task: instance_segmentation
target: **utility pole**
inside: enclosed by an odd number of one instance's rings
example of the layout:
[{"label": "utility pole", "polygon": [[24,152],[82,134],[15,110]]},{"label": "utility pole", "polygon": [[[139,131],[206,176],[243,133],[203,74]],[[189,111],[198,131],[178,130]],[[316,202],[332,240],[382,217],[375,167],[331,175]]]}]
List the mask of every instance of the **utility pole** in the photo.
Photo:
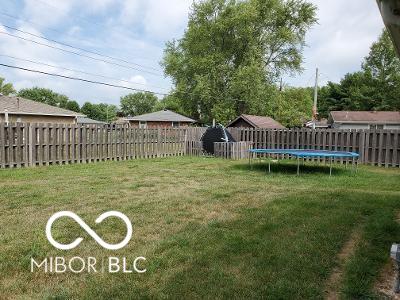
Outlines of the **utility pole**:
[{"label": "utility pole", "polygon": [[316,126],[318,110],[317,111],[318,97],[318,87],[319,75],[319,71],[317,67],[316,70],[315,86],[314,91],[314,97],[313,112],[312,110],[313,116],[313,128],[315,131]]}]

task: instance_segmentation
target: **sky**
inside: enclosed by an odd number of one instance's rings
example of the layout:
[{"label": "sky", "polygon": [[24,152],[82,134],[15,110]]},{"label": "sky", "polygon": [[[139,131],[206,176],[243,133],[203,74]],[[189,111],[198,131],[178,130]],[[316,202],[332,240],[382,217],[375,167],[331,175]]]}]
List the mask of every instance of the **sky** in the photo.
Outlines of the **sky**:
[{"label": "sky", "polygon": [[[192,0],[2,0],[0,11],[0,63],[43,71],[73,77],[77,77],[163,93],[168,93],[172,86],[171,80],[165,77],[160,63],[166,41],[182,38],[187,22]],[[313,86],[316,66],[321,70],[320,83],[324,84],[328,81],[338,82],[347,73],[359,70],[363,59],[368,54],[370,45],[377,39],[384,26],[375,0],[308,0],[318,6],[318,23],[307,33],[304,57],[303,72],[294,76],[287,75],[283,79],[285,84],[295,86]],[[44,87],[66,95],[82,104],[87,101],[98,103],[119,104],[119,98],[133,91],[67,80],[0,66],[0,76],[13,83],[16,89],[27,88],[35,86]],[[23,31],[107,56],[100,56],[71,48],[16,31],[15,29]],[[67,50],[62,51],[38,44],[39,43]],[[19,39],[10,35],[18,35],[26,40]],[[87,57],[75,55],[72,51]],[[86,73],[98,75],[103,77],[94,76]]]}]

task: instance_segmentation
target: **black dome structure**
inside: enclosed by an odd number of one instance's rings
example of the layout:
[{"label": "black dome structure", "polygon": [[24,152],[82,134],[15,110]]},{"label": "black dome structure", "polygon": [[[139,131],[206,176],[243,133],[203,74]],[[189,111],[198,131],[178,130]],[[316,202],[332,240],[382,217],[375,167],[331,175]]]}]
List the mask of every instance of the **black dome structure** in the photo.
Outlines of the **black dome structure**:
[{"label": "black dome structure", "polygon": [[203,146],[203,151],[207,153],[208,154],[214,155],[215,154],[214,147],[214,143],[217,142],[235,142],[234,138],[232,136],[224,127],[220,126],[215,126],[217,127],[209,127],[203,135],[201,139]]}]

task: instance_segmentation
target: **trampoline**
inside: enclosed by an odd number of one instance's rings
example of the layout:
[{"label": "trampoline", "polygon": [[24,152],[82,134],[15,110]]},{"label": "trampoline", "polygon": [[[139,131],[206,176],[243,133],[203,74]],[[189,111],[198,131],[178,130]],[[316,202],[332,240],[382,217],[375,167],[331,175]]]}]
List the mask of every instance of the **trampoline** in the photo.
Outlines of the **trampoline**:
[{"label": "trampoline", "polygon": [[[337,158],[346,159],[352,159],[353,171],[357,171],[358,162],[359,154],[354,152],[336,151],[322,150],[300,149],[250,149],[249,152],[256,155],[260,154],[271,155],[286,155],[298,158],[297,159],[297,175],[300,175],[300,158],[321,158],[330,159],[330,177],[332,174],[332,164],[333,160]],[[249,163],[251,167],[252,165],[253,155],[249,155]],[[271,174],[271,160],[268,160],[268,169]]]}]

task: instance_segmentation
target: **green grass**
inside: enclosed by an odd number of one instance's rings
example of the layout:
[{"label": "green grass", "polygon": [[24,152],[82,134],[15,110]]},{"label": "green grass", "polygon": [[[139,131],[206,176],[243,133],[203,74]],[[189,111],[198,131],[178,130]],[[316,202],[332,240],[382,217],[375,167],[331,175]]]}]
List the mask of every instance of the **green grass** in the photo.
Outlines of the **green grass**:
[{"label": "green grass", "polygon": [[[332,178],[325,167],[308,164],[302,168],[302,176],[296,176],[296,165],[286,162],[274,167],[272,176],[265,173],[265,166],[257,165],[251,171],[245,162],[234,162],[208,158],[180,158],[129,161],[0,171],[0,298],[35,299],[228,298],[312,299],[325,297],[325,290],[333,270],[340,266],[339,254],[354,231],[360,231],[360,241],[343,265],[343,274],[337,288],[342,298],[375,298],[373,286],[388,258],[391,243],[400,240],[400,227],[396,220],[400,210],[400,170],[364,167],[355,175],[341,167],[335,169]],[[77,255],[103,258],[109,256],[125,256],[132,259],[141,255],[147,258],[145,274],[45,274],[41,272],[30,273],[30,257],[43,258],[47,256],[63,256],[72,257]],[[44,231],[47,220],[52,214],[62,210],[71,210],[78,214],[107,242],[119,242],[125,235],[124,226],[116,220],[107,220],[98,226],[93,221],[102,213],[109,210],[120,210],[132,220],[134,231],[133,238],[127,247],[114,253],[101,248],[72,220],[64,219],[55,223],[55,237],[66,244],[79,236],[85,237],[80,246],[68,252],[58,251],[48,243]]]}]

